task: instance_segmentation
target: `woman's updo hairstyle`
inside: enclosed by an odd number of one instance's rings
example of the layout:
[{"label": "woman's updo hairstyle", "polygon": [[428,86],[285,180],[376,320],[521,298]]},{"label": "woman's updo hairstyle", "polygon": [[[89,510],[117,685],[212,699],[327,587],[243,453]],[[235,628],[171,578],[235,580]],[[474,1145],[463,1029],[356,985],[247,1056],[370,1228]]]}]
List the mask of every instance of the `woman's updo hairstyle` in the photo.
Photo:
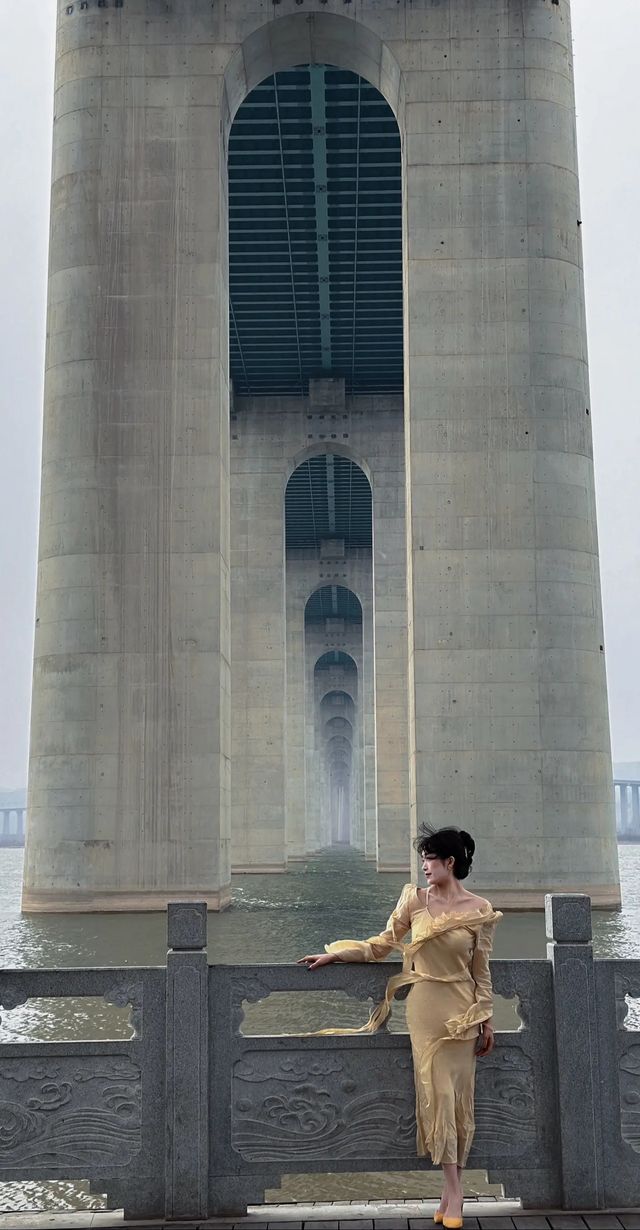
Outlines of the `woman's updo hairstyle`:
[{"label": "woman's updo hairstyle", "polygon": [[446,827],[436,830],[423,823],[417,837],[414,842],[414,846],[420,856],[429,855],[445,861],[449,856],[454,858],[453,875],[459,880],[465,879],[471,870],[473,857],[475,850],[475,842],[468,832],[454,827]]}]

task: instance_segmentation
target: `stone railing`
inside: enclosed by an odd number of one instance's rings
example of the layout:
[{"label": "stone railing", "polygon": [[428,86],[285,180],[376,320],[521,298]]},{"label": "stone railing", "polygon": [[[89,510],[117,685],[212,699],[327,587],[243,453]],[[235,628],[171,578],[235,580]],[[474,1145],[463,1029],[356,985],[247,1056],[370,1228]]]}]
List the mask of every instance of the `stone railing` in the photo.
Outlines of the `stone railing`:
[{"label": "stone railing", "polygon": [[[214,1213],[240,1213],[288,1173],[430,1169],[430,1162],[415,1156],[411,1054],[408,1036],[383,1030],[374,1036],[247,1036],[241,1030],[245,1004],[265,1000],[274,992],[342,990],[355,999],[378,1001],[394,965],[332,965],[312,976],[299,966],[208,966],[206,951],[206,911],[202,904],[170,905],[167,969],[17,970],[0,973],[0,1001],[6,1011],[35,997],[101,996],[121,1006],[131,1004],[134,1035],[129,1041],[4,1044],[0,1049],[0,1180],[86,1179],[131,1217],[199,1218]],[[476,1136],[470,1163],[528,1205],[575,1208],[630,1207],[640,1205],[640,1033],[626,1028],[629,997],[640,997],[640,960],[593,960],[590,903],[587,896],[555,895],[547,898],[548,959],[492,961],[495,994],[517,1002],[521,1028],[498,1032],[496,1050],[478,1065]]]}]

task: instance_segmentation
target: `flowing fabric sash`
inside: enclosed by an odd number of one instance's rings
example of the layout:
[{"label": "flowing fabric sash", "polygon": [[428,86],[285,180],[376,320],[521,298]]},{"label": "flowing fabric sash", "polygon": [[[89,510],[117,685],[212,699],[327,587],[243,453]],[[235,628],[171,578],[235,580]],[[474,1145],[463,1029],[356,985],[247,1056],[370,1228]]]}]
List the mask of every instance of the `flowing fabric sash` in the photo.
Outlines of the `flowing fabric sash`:
[{"label": "flowing fabric sash", "polygon": [[[388,941],[390,951],[400,951],[404,957],[402,973],[392,976],[387,983],[383,1000],[373,1009],[367,1022],[362,1027],[332,1028],[307,1033],[300,1036],[346,1036],[374,1033],[380,1028],[390,1013],[394,996],[401,988],[421,982],[446,982],[473,981],[470,974],[468,978],[455,975],[439,977],[417,972],[411,969],[415,953],[429,940],[448,931],[461,927],[475,929],[487,922],[493,922],[502,917],[501,913],[491,909],[455,914],[444,914],[434,919],[427,912],[418,924],[421,933],[408,944],[398,941]],[[475,1002],[461,1016],[449,1019],[445,1024],[451,1038],[458,1038],[474,1025],[488,1019],[490,1012]],[[347,951],[354,946],[347,941],[339,941]],[[426,921],[426,932],[422,925]]]}]

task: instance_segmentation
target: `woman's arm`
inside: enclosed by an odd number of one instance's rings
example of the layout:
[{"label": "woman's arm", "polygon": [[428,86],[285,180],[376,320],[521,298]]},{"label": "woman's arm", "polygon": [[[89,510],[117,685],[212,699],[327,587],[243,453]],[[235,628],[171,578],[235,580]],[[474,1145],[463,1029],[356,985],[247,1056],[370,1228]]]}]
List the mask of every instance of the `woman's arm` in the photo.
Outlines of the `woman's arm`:
[{"label": "woman's arm", "polygon": [[471,966],[471,972],[476,986],[475,999],[477,1004],[486,1014],[485,1019],[489,1019],[493,1013],[493,991],[489,960],[492,952],[496,921],[487,921],[478,929]]},{"label": "woman's arm", "polygon": [[364,941],[354,940],[339,940],[325,946],[325,953],[303,957],[299,963],[304,963],[310,969],[335,961],[356,962],[368,962],[382,961],[392,950],[400,948],[402,939],[411,928],[409,901],[413,886],[409,884],[404,886],[399,899],[387,922],[386,928],[383,932]]},{"label": "woman's arm", "polygon": [[492,1021],[493,1009],[493,991],[489,960],[493,945],[496,922],[492,921],[484,924],[477,933],[471,968],[472,975],[476,986],[475,1000],[479,1010],[476,1018],[481,1024],[482,1033],[475,1053],[482,1058],[494,1048],[494,1034]]}]

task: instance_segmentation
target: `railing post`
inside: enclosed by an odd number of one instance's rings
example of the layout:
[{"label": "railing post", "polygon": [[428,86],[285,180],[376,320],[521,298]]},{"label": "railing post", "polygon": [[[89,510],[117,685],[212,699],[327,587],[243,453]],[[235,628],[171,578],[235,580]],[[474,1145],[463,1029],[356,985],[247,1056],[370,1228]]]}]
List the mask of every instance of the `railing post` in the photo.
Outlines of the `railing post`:
[{"label": "railing post", "polygon": [[582,894],[548,894],[545,899],[547,946],[547,953],[553,969],[555,1024],[558,1070],[559,1116],[562,1172],[563,1208],[574,1209],[605,1207],[604,1188],[601,1090],[592,938],[590,897]]},{"label": "railing post", "polygon": [[165,1215],[168,1220],[207,1217],[208,1189],[208,1004],[207,913],[206,903],[174,903],[168,905],[168,941],[166,1001],[166,1108]]}]

